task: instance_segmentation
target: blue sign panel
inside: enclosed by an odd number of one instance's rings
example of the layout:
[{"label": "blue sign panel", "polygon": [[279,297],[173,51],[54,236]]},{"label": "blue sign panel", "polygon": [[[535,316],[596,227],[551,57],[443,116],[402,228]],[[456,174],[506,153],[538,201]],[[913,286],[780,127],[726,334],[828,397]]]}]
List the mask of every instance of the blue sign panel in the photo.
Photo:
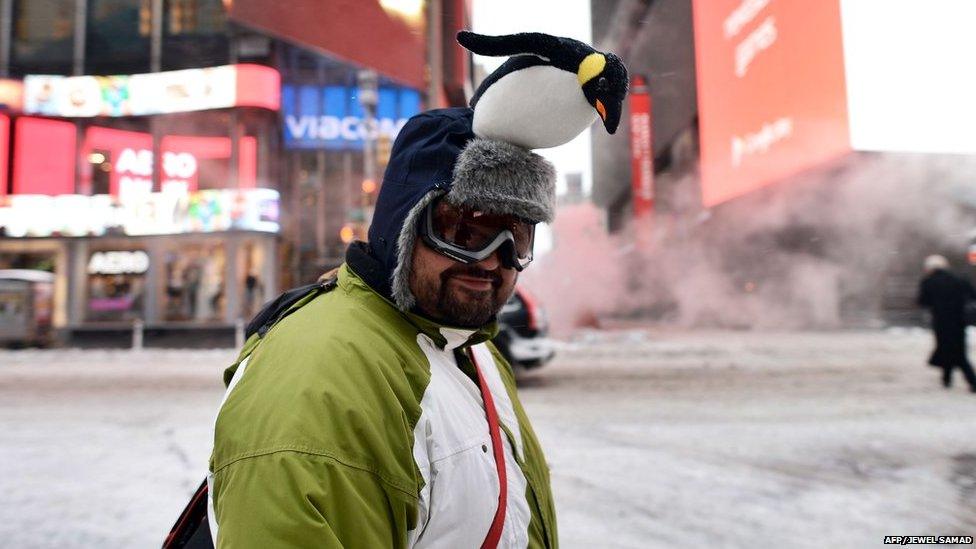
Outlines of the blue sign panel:
[{"label": "blue sign panel", "polygon": [[[282,104],[284,143],[286,148],[297,149],[362,150],[363,142],[368,130],[363,120],[363,109],[357,98],[357,88],[342,86],[325,86],[291,85],[282,85]],[[392,142],[409,117],[420,112],[421,97],[418,91],[409,88],[391,87],[380,87],[378,91],[378,101],[374,131],[376,136],[384,136]]]}]

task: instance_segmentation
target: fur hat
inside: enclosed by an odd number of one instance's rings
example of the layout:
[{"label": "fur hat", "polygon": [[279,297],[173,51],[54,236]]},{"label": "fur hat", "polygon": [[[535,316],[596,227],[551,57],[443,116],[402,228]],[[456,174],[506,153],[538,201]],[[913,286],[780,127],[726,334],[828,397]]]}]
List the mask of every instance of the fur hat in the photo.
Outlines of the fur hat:
[{"label": "fur hat", "polygon": [[392,297],[401,310],[410,310],[416,303],[409,286],[410,270],[420,216],[428,204],[445,194],[445,199],[453,204],[467,206],[491,213],[513,215],[535,222],[551,222],[554,216],[555,194],[555,170],[549,162],[537,154],[509,143],[476,137],[463,149],[454,166],[452,181],[446,194],[436,187],[427,193],[408,213],[397,240],[398,258],[392,277]]}]

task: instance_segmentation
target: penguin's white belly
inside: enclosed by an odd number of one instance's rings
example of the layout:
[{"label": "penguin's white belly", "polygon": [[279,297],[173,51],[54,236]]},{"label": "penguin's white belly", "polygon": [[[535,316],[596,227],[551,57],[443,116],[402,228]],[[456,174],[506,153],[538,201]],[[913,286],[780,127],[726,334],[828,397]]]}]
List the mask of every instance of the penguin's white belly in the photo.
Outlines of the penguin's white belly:
[{"label": "penguin's white belly", "polygon": [[502,140],[531,149],[554,147],[570,141],[599,118],[596,111],[586,100],[575,74],[549,66],[534,66],[513,72],[501,78],[486,90],[476,104],[473,121],[473,131],[477,136]]}]

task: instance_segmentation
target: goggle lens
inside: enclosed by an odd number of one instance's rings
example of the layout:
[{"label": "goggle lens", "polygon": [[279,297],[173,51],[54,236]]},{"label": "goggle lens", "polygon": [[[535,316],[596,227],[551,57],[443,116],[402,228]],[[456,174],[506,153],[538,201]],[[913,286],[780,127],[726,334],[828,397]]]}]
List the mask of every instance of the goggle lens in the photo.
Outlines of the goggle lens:
[{"label": "goggle lens", "polygon": [[535,225],[512,215],[497,215],[462,206],[456,206],[442,199],[433,209],[433,231],[438,238],[460,248],[471,251],[481,250],[488,245],[503,231],[508,230],[513,236],[516,255],[520,259],[531,259]]}]

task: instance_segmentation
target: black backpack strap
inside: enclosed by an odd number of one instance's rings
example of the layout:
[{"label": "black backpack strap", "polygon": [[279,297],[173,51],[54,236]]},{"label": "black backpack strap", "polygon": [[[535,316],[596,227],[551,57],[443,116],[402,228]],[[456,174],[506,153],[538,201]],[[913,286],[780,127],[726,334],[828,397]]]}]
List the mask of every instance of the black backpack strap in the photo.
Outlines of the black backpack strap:
[{"label": "black backpack strap", "polygon": [[305,300],[301,305],[309,301],[318,295],[333,290],[337,285],[337,278],[333,277],[321,281],[289,290],[284,292],[263,307],[253,319],[247,325],[245,331],[245,340],[257,333],[262,338],[268,330],[278,322],[299,308],[296,304]]},{"label": "black backpack strap", "polygon": [[214,548],[209,527],[209,521],[207,512],[208,500],[208,484],[206,478],[196,491],[176,522],[163,544],[163,549],[203,549]]}]

